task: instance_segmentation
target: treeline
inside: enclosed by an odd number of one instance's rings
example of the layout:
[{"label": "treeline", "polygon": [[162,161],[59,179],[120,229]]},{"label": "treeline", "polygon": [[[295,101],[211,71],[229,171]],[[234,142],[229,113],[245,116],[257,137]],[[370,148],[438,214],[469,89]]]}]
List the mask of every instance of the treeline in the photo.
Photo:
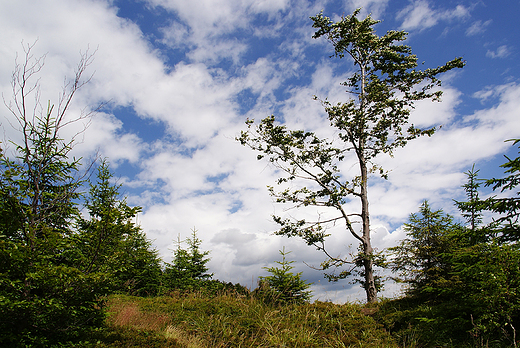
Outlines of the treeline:
[{"label": "treeline", "polygon": [[[209,252],[200,250],[200,243],[195,230],[184,242],[179,239],[171,263],[163,262],[141,228],[135,222],[141,207],[130,207],[120,192],[121,186],[115,182],[106,159],[94,161],[85,169],[80,160],[72,156],[76,137],[81,135],[81,130],[69,139],[60,138],[65,128],[80,125],[89,118],[91,114],[83,114],[72,120],[67,114],[75,93],[90,80],[81,78],[94,57],[87,52],[81,56],[74,79],[63,90],[57,106],[50,103],[44,109],[40,103],[38,74],[43,67],[44,57],[35,59],[31,53],[32,45],[24,47],[25,61],[16,65],[12,78],[13,100],[6,105],[14,117],[14,128],[19,133],[0,147],[0,345],[12,347],[40,346],[46,347],[59,342],[73,342],[80,339],[91,329],[103,326],[105,317],[103,306],[108,294],[119,293],[138,296],[155,296],[182,291],[203,291],[211,295],[224,291],[249,293],[249,289],[239,285],[213,280],[206,266]],[[290,261],[285,261],[285,250],[281,268],[267,269],[274,275],[262,278],[262,286],[253,293],[269,302],[296,302],[309,300],[308,284],[290,272]],[[37,103],[30,104],[34,96]]]},{"label": "treeline", "polygon": [[[427,201],[422,204],[418,213],[411,214],[408,222],[403,226],[407,236],[399,245],[390,249],[388,266],[394,273],[394,279],[406,285],[405,297],[383,303],[380,318],[389,329],[405,341],[412,337],[423,346],[442,346],[469,343],[474,346],[517,346],[517,331],[520,327],[520,229],[519,221],[520,205],[518,186],[520,182],[520,156],[513,159],[508,158],[502,166],[505,170],[505,178],[483,180],[478,178],[478,171],[473,168],[467,172],[467,183],[463,186],[467,197],[465,201],[454,201],[465,221],[457,222],[455,218],[440,210],[433,209]],[[483,200],[479,195],[480,186],[492,187],[494,193]],[[520,140],[513,140],[514,145],[518,145]]]},{"label": "treeline", "polygon": [[[180,246],[175,250],[172,264],[164,264],[140,227],[134,223],[141,207],[130,207],[120,195],[120,185],[115,185],[106,160],[99,164],[95,180],[88,180],[89,190],[84,195],[81,191],[83,181],[77,179],[79,165],[60,155],[60,141],[51,139],[46,130],[57,126],[51,122],[37,125],[44,130],[35,134],[39,143],[25,149],[18,147],[19,156],[12,161],[3,152],[0,158],[1,173],[0,226],[1,230],[0,243],[0,339],[2,346],[46,346],[61,341],[75,340],[91,328],[102,326],[104,321],[103,304],[105,296],[112,293],[121,293],[140,296],[156,296],[174,290],[186,290],[204,287],[214,291],[235,286],[212,280],[204,264],[209,260],[198,250],[199,242],[194,231],[187,250]],[[237,285],[238,290],[245,290]]]},{"label": "treeline", "polygon": [[[206,266],[208,252],[199,251],[200,242],[194,229],[187,241],[188,247],[184,248],[180,240],[171,263],[164,263],[140,227],[135,222],[141,207],[130,207],[120,193],[121,185],[115,184],[107,160],[100,161],[95,179],[81,180],[78,162],[63,155],[65,146],[59,138],[50,136],[49,132],[60,126],[53,118],[48,115],[33,127],[26,147],[20,145],[16,146],[17,157],[11,160],[3,151],[0,155],[0,313],[0,341],[2,346],[45,346],[78,338],[91,328],[102,326],[104,321],[103,305],[107,294],[118,293],[139,296],[156,296],[175,291],[204,290],[213,293],[224,290],[248,292],[243,286],[213,280]],[[88,192],[81,192],[84,186],[89,186]]]},{"label": "treeline", "polygon": [[[91,329],[103,326],[105,317],[103,307],[107,295],[117,293],[139,296],[158,296],[172,292],[200,290],[213,294],[223,290],[249,293],[245,287],[212,279],[206,266],[208,253],[199,250],[200,242],[195,232],[186,240],[188,247],[184,248],[180,239],[171,263],[163,262],[141,228],[135,222],[141,207],[130,207],[120,193],[121,185],[115,184],[107,160],[100,161],[94,180],[80,180],[80,164],[64,155],[66,145],[57,137],[48,134],[60,126],[49,114],[31,127],[31,138],[23,145],[16,145],[17,157],[11,160],[3,151],[0,155],[0,313],[0,342],[3,347],[47,346],[60,342],[73,341],[85,335]],[[88,192],[82,193],[83,186],[89,186]]]}]

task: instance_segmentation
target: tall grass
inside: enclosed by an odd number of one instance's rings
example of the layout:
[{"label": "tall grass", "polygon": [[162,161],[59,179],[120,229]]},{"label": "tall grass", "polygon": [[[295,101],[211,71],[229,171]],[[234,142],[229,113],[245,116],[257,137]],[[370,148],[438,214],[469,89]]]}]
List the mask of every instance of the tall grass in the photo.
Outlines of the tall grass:
[{"label": "tall grass", "polygon": [[251,296],[239,296],[235,294],[227,294],[211,297],[198,293],[181,294],[176,293],[169,296],[142,298],[123,296],[114,296],[109,299],[107,306],[108,317],[107,322],[111,327],[132,330],[152,332],[182,347],[198,348],[217,347],[397,347],[391,337],[372,318],[361,313],[361,306],[356,304],[337,305],[319,302],[313,304],[270,306]]}]

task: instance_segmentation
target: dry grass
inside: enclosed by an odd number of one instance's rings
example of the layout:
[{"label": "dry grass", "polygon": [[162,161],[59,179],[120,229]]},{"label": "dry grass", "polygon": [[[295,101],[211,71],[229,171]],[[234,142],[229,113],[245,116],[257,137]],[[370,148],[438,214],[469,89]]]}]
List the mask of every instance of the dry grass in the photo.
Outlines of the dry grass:
[{"label": "dry grass", "polygon": [[167,339],[173,339],[179,344],[187,348],[206,348],[201,339],[197,337],[185,334],[186,332],[174,326],[170,325],[165,330],[164,334]]},{"label": "dry grass", "polygon": [[138,304],[134,302],[126,303],[116,298],[115,298],[110,301],[109,306],[110,310],[109,315],[109,323],[116,326],[125,327],[131,327],[139,330],[154,331],[164,330],[170,321],[168,316],[166,314],[157,312],[144,312],[140,310]]},{"label": "dry grass", "polygon": [[361,313],[361,306],[353,304],[337,305],[330,303],[321,303],[273,307],[251,297],[241,297],[226,295],[208,298],[195,294],[176,295],[152,298],[139,298],[124,296],[111,297],[108,303],[108,323],[114,327],[142,330],[153,332],[181,347],[193,348],[238,347],[398,347],[391,338],[373,319]]},{"label": "dry grass", "polygon": [[171,320],[168,314],[162,312],[152,311],[143,311],[137,302],[129,301],[125,301],[121,298],[113,297],[107,302],[108,312],[107,324],[110,326],[142,331],[158,333],[166,339],[173,341],[180,347],[193,348],[206,348],[202,341],[196,337],[188,334],[185,331],[170,324]]}]

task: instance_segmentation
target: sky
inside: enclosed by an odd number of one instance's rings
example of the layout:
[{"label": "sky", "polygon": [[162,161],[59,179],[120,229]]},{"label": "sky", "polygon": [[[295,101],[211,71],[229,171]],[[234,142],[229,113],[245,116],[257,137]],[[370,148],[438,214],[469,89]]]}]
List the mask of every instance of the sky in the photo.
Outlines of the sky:
[{"label": "sky", "polygon": [[[457,57],[464,57],[465,68],[442,75],[443,102],[419,101],[410,119],[417,126],[443,126],[433,137],[416,139],[390,157],[379,157],[378,162],[390,171],[388,181],[372,180],[369,191],[373,244],[380,250],[394,246],[404,237],[402,226],[426,199],[433,207],[458,216],[452,199],[464,199],[465,172],[475,164],[482,178],[501,177],[505,154],[516,158],[517,150],[504,140],[520,137],[520,29],[516,22],[520,9],[519,0],[347,0],[341,1],[265,0],[0,0],[0,90],[6,104],[12,99],[11,79],[16,60],[23,61],[23,46],[34,45],[31,52],[36,58],[45,55],[45,64],[38,76],[42,103],[57,102],[64,83],[72,78],[82,53],[95,54],[84,76],[93,78],[76,95],[68,115],[71,119],[102,104],[102,109],[92,115],[88,127],[78,140],[72,154],[87,161],[97,155],[107,159],[129,204],[144,208],[137,221],[165,261],[170,261],[177,238],[185,239],[195,228],[202,242],[201,249],[211,251],[208,266],[216,279],[256,288],[258,276],[268,275],[264,267],[274,266],[282,247],[292,252],[287,257],[312,285],[315,300],[338,302],[364,300],[364,290],[346,280],[328,284],[322,273],[307,266],[320,264],[325,256],[298,239],[274,236],[277,226],[272,220],[272,214],[297,216],[301,213],[273,201],[265,186],[274,184],[279,174],[268,162],[256,160],[256,154],[236,141],[248,118],[259,120],[272,114],[289,125],[320,132],[329,127],[322,107],[312,96],[339,102],[349,98],[342,85],[354,68],[350,60],[331,58],[332,46],[323,39],[313,39],[312,17],[321,11],[334,21],[362,6],[361,15],[381,20],[376,29],[381,36],[388,30],[403,30],[409,33],[406,41],[425,68],[438,66]],[[342,226],[335,227],[328,243],[332,254],[343,255],[356,250],[356,242]],[[6,106],[0,107],[1,142],[16,138],[20,135]],[[62,131],[63,138],[71,137],[84,125],[75,122]],[[384,296],[391,297],[400,294],[396,285],[388,284]],[[350,201],[345,207],[356,212],[357,206]]]}]

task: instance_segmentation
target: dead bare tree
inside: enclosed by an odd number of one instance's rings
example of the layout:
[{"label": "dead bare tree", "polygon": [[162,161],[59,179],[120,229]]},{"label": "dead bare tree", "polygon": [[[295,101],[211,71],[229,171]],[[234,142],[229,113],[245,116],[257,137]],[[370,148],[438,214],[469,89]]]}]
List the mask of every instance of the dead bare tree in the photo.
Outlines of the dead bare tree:
[{"label": "dead bare tree", "polygon": [[[41,100],[41,90],[39,74],[44,67],[46,55],[35,58],[32,52],[36,43],[26,44],[22,43],[24,55],[21,63],[16,59],[11,81],[12,97],[8,102],[2,94],[3,102],[14,117],[13,121],[8,121],[13,128],[21,133],[21,141],[9,141],[14,147],[14,159],[6,155],[6,148],[0,148],[3,182],[2,186],[9,192],[8,196],[18,198],[11,200],[13,211],[21,212],[17,226],[19,236],[34,249],[38,238],[44,235],[44,231],[50,227],[64,230],[71,215],[73,207],[72,201],[78,197],[78,189],[88,171],[79,172],[80,158],[69,158],[78,137],[88,128],[92,114],[98,110],[101,106],[91,111],[82,110],[79,115],[72,117],[68,115],[74,95],[92,79],[92,75],[84,78],[84,74],[93,61],[95,52],[80,52],[80,59],[71,81],[66,78],[56,106],[49,101],[44,109]],[[60,135],[64,128],[78,122],[82,122],[82,128],[66,141]],[[24,185],[12,185],[15,179],[25,183]]]}]

